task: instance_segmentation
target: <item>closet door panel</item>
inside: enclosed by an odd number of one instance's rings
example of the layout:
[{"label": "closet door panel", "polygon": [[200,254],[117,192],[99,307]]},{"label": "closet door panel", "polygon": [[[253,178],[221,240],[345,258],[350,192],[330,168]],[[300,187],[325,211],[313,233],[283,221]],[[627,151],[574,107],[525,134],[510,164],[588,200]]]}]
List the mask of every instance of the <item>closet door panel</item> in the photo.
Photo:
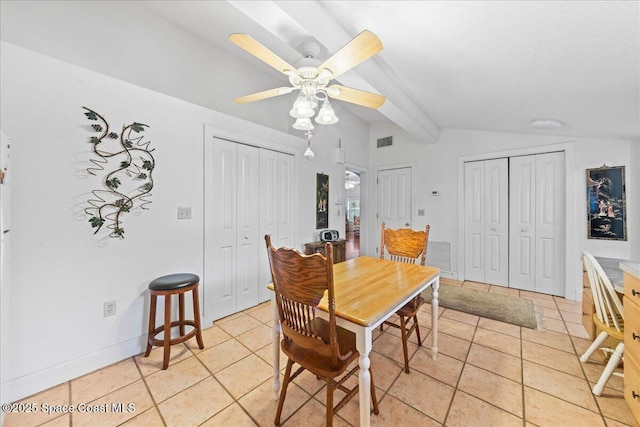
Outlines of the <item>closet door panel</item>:
[{"label": "closet door panel", "polygon": [[236,310],[239,311],[257,305],[259,296],[259,260],[260,246],[259,232],[260,212],[259,205],[260,195],[259,190],[260,178],[259,174],[260,168],[259,148],[249,146],[237,143],[238,154],[237,179],[237,232],[236,236],[237,244],[237,280],[236,285],[237,291]]},{"label": "closet door panel", "polygon": [[465,182],[464,186],[465,214],[465,280],[484,282],[485,277],[484,258],[485,245],[484,241],[485,235],[485,207],[484,162],[469,162],[465,164],[464,176]]},{"label": "closet door panel", "polygon": [[536,185],[536,163],[535,156],[523,156],[509,158],[509,190],[510,210],[509,245],[511,250],[509,265],[509,286],[520,289],[535,291],[536,269],[535,227]]},{"label": "closet door panel", "polygon": [[204,269],[205,283],[204,287],[205,299],[205,315],[208,320],[223,317],[235,312],[236,304],[236,291],[237,225],[237,148],[235,143],[215,138],[213,143],[206,148],[207,157],[206,161],[212,166],[205,173],[205,191],[209,192],[205,197],[205,252],[209,256],[205,257]]},{"label": "closet door panel", "polygon": [[278,246],[294,247],[294,226],[295,208],[294,203],[295,185],[294,156],[282,153],[277,153],[278,167],[277,194],[278,221],[277,219],[278,229]]},{"label": "closet door panel", "polygon": [[538,267],[536,271],[535,291],[555,295],[564,295],[565,269],[564,265],[565,251],[565,211],[564,207],[565,191],[564,153],[559,152],[536,155],[536,178],[537,176],[536,197],[536,256]]},{"label": "closet door panel", "polygon": [[508,158],[497,159],[485,161],[485,181],[484,185],[485,203],[485,245],[484,249],[485,255],[485,283],[508,286],[508,229],[509,219],[508,214],[509,210],[508,203]]},{"label": "closet door panel", "polygon": [[278,195],[277,191],[278,173],[278,153],[268,150],[260,150],[260,236],[262,249],[259,254],[259,268],[260,272],[259,291],[259,300],[264,301],[269,300],[271,292],[266,287],[272,280],[264,236],[268,234],[271,236],[272,244],[277,247],[278,237]]},{"label": "closet door panel", "polygon": [[260,212],[259,289],[259,302],[270,300],[272,292],[266,287],[272,280],[264,236],[270,234],[273,247],[294,247],[293,230],[294,207],[293,203],[294,187],[294,156],[265,149],[260,149]]}]

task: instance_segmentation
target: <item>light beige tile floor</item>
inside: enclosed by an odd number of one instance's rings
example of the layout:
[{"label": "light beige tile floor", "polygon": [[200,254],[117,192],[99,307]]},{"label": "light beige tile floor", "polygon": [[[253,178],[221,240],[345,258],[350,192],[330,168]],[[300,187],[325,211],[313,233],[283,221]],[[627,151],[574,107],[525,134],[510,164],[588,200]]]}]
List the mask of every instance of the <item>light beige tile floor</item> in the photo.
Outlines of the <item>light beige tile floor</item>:
[{"label": "light beige tile floor", "polygon": [[[388,328],[383,332],[376,331],[371,361],[381,414],[370,417],[373,426],[612,426],[637,425],[623,397],[622,378],[612,377],[600,398],[590,393],[603,368],[603,360],[595,355],[589,363],[581,363],[578,358],[590,344],[581,322],[581,304],[560,298],[473,283],[463,285],[486,291],[508,293],[534,299],[543,310],[546,329],[541,332],[442,308],[439,312],[439,354],[435,362],[431,357],[430,305],[425,305],[419,318],[424,342],[419,348],[414,334],[411,338],[411,374],[404,374],[399,330]],[[162,350],[154,349],[148,359],[138,355],[22,400],[31,403],[79,407],[84,404],[95,412],[8,414],[3,425],[7,427],[52,426],[272,426],[277,404],[272,398],[270,305],[266,303],[218,321],[203,332],[205,348],[201,351],[193,341],[173,346],[169,370],[161,371]],[[282,418],[284,426],[322,426],[325,422],[323,383],[305,372],[289,387]],[[357,396],[334,417],[334,426],[358,425]],[[281,356],[280,366],[284,369],[287,360]],[[114,411],[112,405],[121,404],[121,411]]]}]

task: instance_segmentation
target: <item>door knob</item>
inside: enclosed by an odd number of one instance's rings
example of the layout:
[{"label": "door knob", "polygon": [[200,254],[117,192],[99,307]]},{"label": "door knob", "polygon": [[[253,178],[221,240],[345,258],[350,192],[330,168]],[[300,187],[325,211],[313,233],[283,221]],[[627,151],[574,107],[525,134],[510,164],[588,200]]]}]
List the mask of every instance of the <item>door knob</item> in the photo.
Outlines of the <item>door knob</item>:
[{"label": "door knob", "polygon": [[527,227],[521,229],[522,232],[526,232],[529,230],[526,228]]},{"label": "door knob", "polygon": [[247,240],[250,238],[248,236],[244,236],[244,239]]},{"label": "door knob", "polygon": [[497,231],[497,228],[496,227],[492,227],[491,230],[493,231]]},{"label": "door knob", "polygon": [[409,227],[411,225],[408,223],[409,222],[405,223],[405,226]]}]

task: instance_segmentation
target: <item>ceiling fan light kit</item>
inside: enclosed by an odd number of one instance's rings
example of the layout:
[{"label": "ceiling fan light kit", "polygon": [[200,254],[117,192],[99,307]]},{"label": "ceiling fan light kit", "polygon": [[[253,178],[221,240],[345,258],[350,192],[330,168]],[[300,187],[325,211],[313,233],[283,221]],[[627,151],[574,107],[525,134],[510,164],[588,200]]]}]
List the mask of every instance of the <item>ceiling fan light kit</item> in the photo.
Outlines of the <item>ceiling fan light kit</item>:
[{"label": "ceiling fan light kit", "polygon": [[[319,51],[319,46],[311,42],[304,44],[304,57],[299,62],[302,66],[295,68],[248,35],[244,34],[233,34],[229,36],[230,41],[254,56],[287,76],[292,87],[283,87],[269,90],[233,99],[237,103],[247,103],[285,94],[296,90],[300,91],[289,113],[292,117],[297,118],[292,128],[310,132],[314,127],[310,119],[315,115],[315,122],[324,125],[336,124],[339,120],[328,99],[335,99],[374,109],[379,108],[386,100],[385,96],[338,85],[327,86],[329,82],[381,51],[383,47],[377,36],[368,30],[364,30],[337,52],[317,67],[309,64],[314,63],[314,57]],[[316,116],[316,110],[319,101],[324,102]],[[309,157],[305,151],[305,157],[313,159],[313,152]]]}]

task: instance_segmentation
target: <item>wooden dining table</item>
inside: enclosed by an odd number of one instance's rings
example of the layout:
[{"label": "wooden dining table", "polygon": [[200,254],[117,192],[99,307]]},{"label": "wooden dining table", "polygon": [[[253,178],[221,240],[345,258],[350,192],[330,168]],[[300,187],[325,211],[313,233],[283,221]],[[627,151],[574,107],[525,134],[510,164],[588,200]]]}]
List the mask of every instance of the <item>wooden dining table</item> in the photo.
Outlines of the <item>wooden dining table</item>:
[{"label": "wooden dining table", "polygon": [[[432,291],[432,357],[435,361],[437,354],[439,268],[403,263],[371,257],[363,256],[334,265],[334,283],[336,310],[336,321],[338,325],[356,334],[356,346],[359,353],[359,382],[360,426],[370,426],[371,399],[370,390],[371,379],[369,355],[372,349],[372,332],[406,303],[431,285]],[[274,310],[273,337],[274,398],[277,399],[280,388],[280,328],[278,310],[274,292],[271,299]],[[325,312],[328,317],[327,295],[319,303],[320,315]]]}]

